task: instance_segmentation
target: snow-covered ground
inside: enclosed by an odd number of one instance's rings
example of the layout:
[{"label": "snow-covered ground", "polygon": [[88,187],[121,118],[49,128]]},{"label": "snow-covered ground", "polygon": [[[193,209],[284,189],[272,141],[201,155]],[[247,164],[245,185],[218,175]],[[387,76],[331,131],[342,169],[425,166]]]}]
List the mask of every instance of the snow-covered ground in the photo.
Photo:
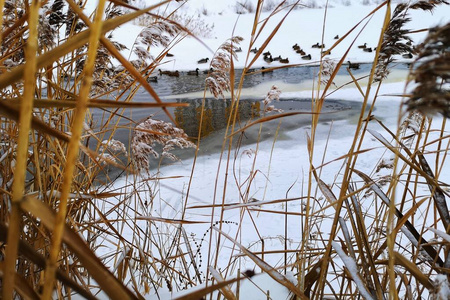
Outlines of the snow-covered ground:
[{"label": "snow-covered ground", "polygon": [[[157,175],[161,180],[156,191],[152,191],[156,196],[151,210],[133,203],[141,213],[151,216],[177,220],[182,218],[199,224],[183,225],[188,234],[198,243],[213,222],[218,221],[222,212],[220,207],[212,208],[211,204],[239,204],[252,198],[262,201],[290,198],[299,198],[305,195],[308,179],[309,161],[306,136],[310,133],[310,127],[301,127],[288,132],[280,132],[280,140],[270,139],[244,147],[238,152],[211,153],[160,168]],[[244,40],[241,46],[244,51],[238,54],[239,59],[235,64],[236,69],[244,67],[249,61],[246,57],[249,47],[260,47],[276,25],[285,14],[286,9],[273,17],[253,45],[249,46],[251,32],[254,15],[249,13],[237,15],[226,1],[209,1],[191,0],[181,11],[186,14],[195,13],[214,28],[209,38],[201,38],[209,49],[194,39],[189,37],[182,40],[169,51],[175,56],[164,60],[161,68],[173,70],[191,70],[199,67],[197,60],[214,55],[208,49],[214,50],[233,35],[243,36]],[[358,22],[376,8],[375,4],[345,6],[343,1],[333,1],[331,8],[297,9],[290,13],[273,39],[266,48],[275,56],[288,57],[291,64],[307,63],[291,48],[296,42],[319,63],[320,50],[311,48],[312,44],[324,41],[327,50],[335,41],[334,36],[343,36]],[[304,211],[304,201],[298,199],[290,202],[265,205],[261,208],[272,212],[253,212],[251,216],[234,206],[223,210],[223,220],[231,221],[221,229],[234,237],[239,229],[239,242],[253,251],[260,251],[262,238],[266,251],[283,249],[286,237],[289,249],[297,249],[302,238],[301,215]],[[320,166],[324,162],[331,162],[319,170],[323,181],[332,185],[341,170],[342,160],[333,161],[347,154],[354,137],[356,119],[319,124],[315,144],[314,167]],[[363,31],[359,27],[331,52],[330,59],[340,59],[353,41],[355,42],[346,59],[355,62],[371,62],[374,54],[365,52],[355,46],[365,43],[373,47],[377,43],[385,14],[384,7],[362,24],[368,22]],[[402,99],[391,95],[405,93],[406,71],[397,71],[392,73],[380,90],[378,99],[373,114],[395,133]],[[378,160],[383,157],[392,157],[376,139],[367,135],[361,148],[371,150],[358,156],[357,169],[367,174],[373,174]],[[432,13],[410,11],[412,21],[407,27],[416,30],[448,22],[450,18],[450,6],[443,5]],[[126,24],[114,32],[114,37],[131,48],[141,28],[137,25]],[[217,266],[224,268],[239,253],[232,244],[222,238]],[[363,98],[355,85],[348,85],[333,94],[333,98],[361,102]],[[309,88],[288,85],[280,88],[286,90],[282,97],[311,97],[313,82]],[[203,266],[213,264],[214,252],[208,262],[208,250],[217,238],[215,231],[210,242],[209,233],[199,248],[203,255]],[[139,188],[146,189],[147,185],[127,186],[132,179],[123,177],[116,182],[115,187],[126,186],[122,191],[131,196]],[[326,238],[331,224],[326,218],[321,224],[315,224],[309,234],[323,234]],[[260,290],[245,290],[243,285],[241,299],[268,299]],[[266,261],[276,267],[284,264],[280,255],[265,256]],[[263,100],[271,83],[254,88]],[[242,260],[239,265],[241,270],[255,267],[251,260]],[[173,226],[157,222],[161,228],[167,227],[168,236],[160,237],[169,241]],[[275,213],[287,210],[292,213],[287,220],[287,238],[285,235],[285,215]],[[411,35],[415,43],[421,42],[426,32]],[[450,175],[444,167],[440,179],[444,182],[449,182]],[[261,57],[253,67],[268,66]],[[382,131],[380,126],[373,122],[369,128]],[[433,123],[439,129],[441,117],[436,117]],[[124,231],[134,241],[135,233]],[[265,289],[270,289],[271,285],[263,280]],[[269,16],[268,11],[261,15],[262,20]],[[336,82],[346,82],[349,78],[341,78]],[[148,196],[148,190],[140,194],[144,198]],[[279,62],[273,62],[269,66],[280,66]],[[139,221],[144,228],[148,221]],[[263,125],[262,130],[273,130]],[[228,153],[231,165],[227,166]],[[206,64],[200,68],[209,69]],[[325,27],[322,26],[326,14]]]},{"label": "snow-covered ground", "polygon": [[[202,70],[208,69],[210,64],[198,64],[197,61],[203,58],[211,58],[220,45],[233,36],[240,36],[245,39],[240,45],[244,52],[238,53],[238,61],[235,61],[235,68],[241,68],[248,64],[253,57],[252,53],[247,60],[246,54],[248,49],[261,46],[286,14],[287,8],[272,16],[262,32],[250,47],[252,26],[254,19],[254,14],[236,14],[230,4],[226,5],[227,1],[206,1],[196,0],[186,2],[178,14],[202,19],[207,28],[212,29],[207,38],[201,37],[203,44],[191,37],[184,38],[169,51],[175,56],[165,58],[160,69],[177,70],[194,70],[198,67]],[[374,5],[363,5],[356,3],[350,6],[334,3],[333,7],[310,9],[305,8],[292,10],[264,51],[270,51],[273,57],[289,58],[289,64],[319,63],[321,50],[310,48],[314,44],[324,42],[326,51],[338,41],[333,38],[337,35],[341,37],[348,33],[356,24],[370,14],[378,6]],[[353,41],[355,43],[345,59],[354,62],[373,62],[374,52],[369,53],[361,50],[357,46],[367,43],[367,47],[375,47],[378,42],[385,14],[387,8],[384,7],[368,18],[336,47],[327,58],[332,59],[340,59]],[[426,13],[422,11],[410,10],[411,22],[407,24],[408,29],[415,30],[424,29],[445,23],[450,13],[450,8],[444,4],[431,13]],[[131,48],[142,27],[132,24],[126,24],[114,32],[115,38]],[[302,60],[301,56],[293,51],[292,46],[297,43],[308,54],[312,56],[312,61]],[[284,65],[278,62],[266,63],[262,56],[255,62],[254,67],[274,67]],[[417,43],[425,37],[426,31],[409,35]],[[259,20],[264,20],[270,16],[271,12],[263,12]],[[161,48],[156,48],[150,50],[150,54],[158,54]],[[207,15],[201,14],[199,7],[206,7]],[[399,56],[398,60],[406,60]],[[325,19],[325,26],[321,25]],[[199,28],[199,34],[203,31]]]}]

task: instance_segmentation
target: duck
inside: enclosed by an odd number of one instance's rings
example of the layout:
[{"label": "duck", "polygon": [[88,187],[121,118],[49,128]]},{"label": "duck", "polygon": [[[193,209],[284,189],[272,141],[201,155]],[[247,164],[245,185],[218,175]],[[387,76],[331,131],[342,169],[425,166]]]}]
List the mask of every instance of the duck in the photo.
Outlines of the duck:
[{"label": "duck", "polygon": [[250,50],[251,53],[255,53],[255,55],[258,51],[257,47],[254,48]]},{"label": "duck", "polygon": [[266,55],[268,56],[264,56],[264,58],[263,58],[265,62],[269,63],[273,62],[273,59],[271,55]]},{"label": "duck", "polygon": [[204,58],[199,60],[198,59],[198,64],[208,63],[207,62],[209,61],[209,58]]},{"label": "duck", "polygon": [[170,53],[168,53],[167,52],[166,57],[173,57],[174,55]]},{"label": "duck", "polygon": [[147,78],[147,82],[157,82],[158,81],[158,77],[156,76],[150,76]]},{"label": "duck", "polygon": [[402,57],[408,59],[414,58],[412,57],[414,56],[410,53],[406,53],[408,54],[403,54]]},{"label": "duck", "polygon": [[204,69],[203,74],[208,74],[213,72],[214,70],[215,69],[211,68],[209,70],[205,70]]},{"label": "duck", "polygon": [[273,58],[273,61],[280,61],[282,59],[280,54],[278,57]]},{"label": "duck", "polygon": [[168,76],[173,77],[179,77],[179,72],[178,70],[176,71],[166,71]]},{"label": "duck", "polygon": [[266,56],[271,56],[271,55],[270,51],[266,51],[268,52],[264,52],[263,55]]},{"label": "duck", "polygon": [[297,50],[301,48],[297,43],[296,44],[292,46],[293,50]]},{"label": "duck", "polygon": [[372,48],[368,47],[370,48],[364,48],[363,51],[368,52],[372,52]]},{"label": "duck", "polygon": [[195,68],[197,69],[193,71],[189,71],[188,70],[187,75],[194,75],[198,76],[199,74],[199,68]]},{"label": "duck", "polygon": [[160,69],[158,69],[159,73],[160,76],[165,75],[169,75],[167,74],[171,71],[163,71]]},{"label": "duck", "polygon": [[307,60],[311,60],[311,54],[307,54],[309,55],[305,55],[301,57],[302,59]]},{"label": "duck", "polygon": [[359,69],[360,67],[360,63],[351,63],[349,60],[348,62],[348,68],[351,69]]},{"label": "duck", "polygon": [[279,63],[289,63],[289,59],[287,58],[283,59],[278,60],[281,62]]},{"label": "duck", "polygon": [[323,51],[321,52],[322,56],[330,55],[331,53],[331,51]]},{"label": "duck", "polygon": [[366,47],[367,43],[362,44],[364,45],[359,45],[358,48],[361,49],[365,49],[367,46]]},{"label": "duck", "polygon": [[337,35],[333,38],[336,40],[339,39],[339,35]]},{"label": "duck", "polygon": [[306,55],[305,51],[301,49],[297,49],[299,50],[296,50],[296,54],[297,53],[301,55]]},{"label": "duck", "polygon": [[325,44],[319,44],[318,42],[310,47],[315,48],[323,48],[321,49],[325,48]]},{"label": "duck", "polygon": [[242,52],[242,50],[240,46],[239,48],[238,48],[233,52],[239,53],[237,52]]}]

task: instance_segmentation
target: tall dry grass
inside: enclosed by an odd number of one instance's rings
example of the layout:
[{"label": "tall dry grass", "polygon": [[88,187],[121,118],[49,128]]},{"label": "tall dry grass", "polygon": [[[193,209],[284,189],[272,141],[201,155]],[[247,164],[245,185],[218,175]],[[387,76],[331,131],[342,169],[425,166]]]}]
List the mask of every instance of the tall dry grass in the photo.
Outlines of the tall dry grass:
[{"label": "tall dry grass", "polygon": [[[447,1],[420,1],[392,7],[390,1],[384,2],[340,38],[328,51],[340,44],[353,31],[364,30],[364,21],[376,12],[385,14],[367,86],[363,87],[348,69],[354,85],[364,100],[347,154],[328,161],[324,152],[320,167],[315,163],[320,152],[316,145],[316,136],[323,108],[338,71],[347,60],[346,54],[333,64],[322,58],[318,63],[321,69],[311,99],[311,127],[308,137],[308,178],[299,197],[277,199],[258,201],[252,197],[252,184],[259,172],[257,162],[264,124],[297,114],[280,112],[268,104],[279,98],[280,91],[274,86],[262,102],[263,111],[247,122],[238,119],[244,79],[255,73],[252,69],[289,14],[300,2],[282,1],[268,18],[262,19],[264,1],[258,1],[243,75],[237,79],[234,64],[239,36],[225,41],[212,60],[213,69],[206,83],[214,95],[223,97],[229,91],[231,102],[212,201],[203,207],[189,205],[196,162],[195,157],[189,182],[179,197],[180,207],[176,207],[159,191],[166,180],[150,167],[149,155],[176,158],[170,151],[176,146],[182,148],[195,146],[179,128],[151,117],[139,123],[130,121],[130,146],[114,140],[114,134],[123,127],[119,122],[130,108],[159,107],[171,117],[166,107],[181,105],[174,103],[163,103],[146,79],[155,71],[168,49],[190,32],[169,18],[152,14],[156,8],[166,7],[168,0],[142,10],[120,1],[100,1],[94,16],[86,16],[81,9],[84,3],[56,0],[51,5],[38,1],[27,3],[7,1],[2,3],[1,94],[0,189],[1,285],[3,298],[67,298],[74,294],[90,299],[105,296],[115,299],[143,298],[147,293],[163,299],[168,293],[203,286],[178,296],[182,299],[222,298],[238,299],[243,281],[251,281],[255,273],[265,273],[289,290],[293,298],[306,299],[348,298],[397,299],[439,298],[439,291],[448,287],[450,215],[447,204],[448,186],[438,178],[445,170],[448,146],[445,117],[436,131],[430,112],[448,116],[449,42],[448,25],[429,29],[426,41],[416,48],[417,59],[409,76],[418,83],[411,95],[403,95],[408,112],[400,115],[397,131],[393,131],[374,115],[380,88],[389,71],[393,56],[409,51],[408,9],[431,10]],[[119,51],[125,47],[114,40],[113,28],[144,15],[149,28],[141,33],[134,49],[138,59],[130,62]],[[284,216],[284,233],[279,249],[266,249],[267,237],[261,236],[255,218],[262,213]],[[364,148],[366,139],[375,139],[386,152],[374,158],[373,172],[361,172],[358,157],[374,150]],[[124,170],[129,178],[121,189],[114,189],[107,172],[108,164]],[[258,140],[253,151],[243,150],[239,144],[247,129],[257,126]],[[257,237],[253,245],[243,245],[240,241],[245,234],[242,224],[250,220]],[[247,155],[254,160],[248,177],[241,176],[237,161],[238,156]],[[322,175],[328,162],[342,165],[333,182],[325,182]],[[297,216],[301,239],[289,244],[290,216]],[[139,87],[145,89],[156,101],[149,103],[133,103],[133,97]],[[208,209],[207,221],[192,220],[186,217],[187,209]],[[239,192],[235,203],[227,203],[225,196],[232,176]],[[205,227],[203,237],[194,237],[186,230],[191,224]],[[167,206],[177,211],[177,219],[154,212]],[[273,28],[268,28],[270,17],[284,13],[282,20]],[[237,211],[238,222],[226,220],[225,211]],[[155,45],[166,47],[161,53],[148,55],[148,50]],[[102,118],[93,119],[92,110],[103,110]],[[299,203],[301,212],[291,210],[290,203]],[[265,29],[271,32],[265,40],[260,39]],[[157,153],[155,144],[163,145],[163,153]],[[369,129],[372,123],[378,123],[380,130]],[[257,45],[261,46],[255,55],[249,51]],[[206,119],[203,101],[201,123]],[[113,58],[120,62],[119,68],[111,63]],[[199,132],[197,138],[198,146],[203,134]],[[296,281],[292,281],[287,274],[294,274]],[[272,150],[276,146],[277,128]],[[281,258],[273,265],[274,256]]]}]

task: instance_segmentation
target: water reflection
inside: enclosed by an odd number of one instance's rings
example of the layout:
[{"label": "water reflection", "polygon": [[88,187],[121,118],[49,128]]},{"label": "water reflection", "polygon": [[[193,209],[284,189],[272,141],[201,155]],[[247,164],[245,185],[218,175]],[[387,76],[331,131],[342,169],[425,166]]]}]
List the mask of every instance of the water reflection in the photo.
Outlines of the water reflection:
[{"label": "water reflection", "polygon": [[[232,112],[233,108],[231,100],[218,100],[209,98],[204,100],[204,109],[202,99],[195,99],[191,100],[187,99],[177,99],[177,103],[188,103],[189,107],[179,107],[174,110],[175,119],[179,127],[183,129],[190,137],[197,137],[201,125],[201,137],[205,137],[215,131],[225,128]],[[255,100],[241,100],[238,107],[237,122],[247,120],[250,118],[257,118],[260,114],[260,102]],[[203,112],[203,120],[202,117],[202,110]]]}]

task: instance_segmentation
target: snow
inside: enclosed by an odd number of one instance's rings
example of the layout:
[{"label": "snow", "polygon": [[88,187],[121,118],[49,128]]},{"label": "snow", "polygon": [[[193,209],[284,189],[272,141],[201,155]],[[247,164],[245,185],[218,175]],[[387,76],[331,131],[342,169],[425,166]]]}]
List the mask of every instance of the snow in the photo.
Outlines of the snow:
[{"label": "snow", "polygon": [[349,272],[350,273],[353,280],[356,284],[361,294],[364,298],[369,300],[374,299],[366,288],[360,276],[358,271],[358,267],[356,263],[351,257],[347,256],[343,250],[339,245],[337,242],[332,242],[332,245],[343,262]]},{"label": "snow", "polygon": [[[290,64],[304,64],[319,63],[321,49],[311,49],[311,45],[323,41],[327,51],[337,40],[333,39],[338,34],[341,38],[357,23],[372,12],[376,6],[355,4],[351,6],[336,5],[326,10],[326,20],[324,29],[321,25],[325,17],[325,9],[296,9],[290,13],[275,36],[266,47],[266,51],[270,51],[274,57],[280,55],[284,58],[289,58]],[[209,64],[197,64],[198,60],[206,57],[211,58],[220,45],[233,36],[240,36],[245,39],[240,45],[244,51],[238,54],[238,59],[235,63],[236,68],[242,68],[250,62],[254,54],[246,58],[247,49],[261,46],[272,32],[276,24],[281,21],[287,9],[273,15],[254,43],[250,46],[252,25],[254,18],[254,14],[244,14],[238,15],[230,11],[225,11],[228,5],[226,1],[197,1],[187,2],[195,11],[207,3],[206,10],[212,9],[212,14],[198,16],[208,24],[214,27],[211,38],[201,38],[203,45],[196,39],[192,37],[184,38],[170,50],[174,57],[168,57],[163,60],[161,68],[172,70],[194,70],[198,67],[202,70],[209,70]],[[341,58],[353,41],[353,47],[349,52],[345,61],[358,62],[372,62],[375,52],[365,52],[355,46],[367,43],[369,48],[377,45],[386,10],[383,8],[366,20],[333,50],[326,58],[335,60]],[[412,30],[417,30],[442,24],[447,20],[450,10],[448,6],[442,5],[432,13],[409,10],[412,21],[406,27]],[[127,24],[114,31],[114,35],[121,43],[132,45],[140,31],[140,27],[132,24]],[[297,42],[307,53],[312,55],[312,61],[302,60],[300,55],[295,53],[292,47]],[[266,63],[261,56],[252,67],[275,67],[284,65],[279,62]],[[418,32],[410,36],[416,44],[425,37],[426,32]],[[260,20],[270,17],[270,12],[263,12]],[[158,54],[163,48],[153,48],[150,53]],[[182,13],[189,15],[195,15],[187,7]],[[411,61],[398,55],[397,59],[403,61]]]},{"label": "snow", "polygon": [[[258,199],[263,205],[251,212],[252,219],[242,215],[238,205],[223,211],[223,219],[231,222],[223,225],[222,230],[233,236],[240,226],[239,242],[251,251],[261,251],[263,242],[265,251],[282,249],[284,245],[285,216],[281,214],[267,213],[262,210],[284,211],[288,204],[288,210],[294,214],[288,217],[287,242],[289,249],[297,249],[302,239],[300,216],[304,211],[304,203],[300,199],[287,203],[263,204],[270,200],[300,197],[308,180],[309,159],[307,145],[308,127],[298,127],[293,130],[279,133],[278,139],[273,138],[242,147],[239,152],[210,153],[199,156],[196,160],[189,158],[175,164],[162,166],[156,172],[160,180],[156,191],[149,190],[147,183],[129,183],[136,178],[122,177],[113,185],[132,199],[155,197],[151,210],[134,203],[130,204],[142,213],[161,218],[208,222],[182,226],[198,241],[209,229],[209,225],[220,218],[221,208],[212,208],[210,204],[242,204],[243,200]],[[233,5],[228,1],[192,0],[180,9],[182,13],[196,15],[213,27],[211,38],[202,39],[206,46],[191,37],[184,38],[169,51],[175,56],[163,60],[161,69],[178,70],[209,69],[209,64],[197,64],[198,60],[206,57],[211,58],[216,49],[233,35],[243,36],[244,40],[241,44],[243,52],[237,54],[239,59],[234,62],[236,68],[247,67],[253,56],[246,57],[247,49],[261,46],[284,14],[285,10],[272,18],[256,41],[250,45],[253,14],[235,15]],[[343,36],[358,22],[376,8],[375,4],[346,6],[344,1],[331,1],[332,5],[326,12],[325,29],[320,26],[325,16],[325,9],[297,9],[292,11],[266,49],[276,56],[288,57],[291,64],[318,64],[320,60],[320,50],[311,48],[312,44],[324,42],[328,48],[335,42],[334,35]],[[332,160],[346,155],[354,137],[355,120],[351,119],[318,124],[313,165],[320,166],[325,161],[330,163],[320,168],[322,181],[332,183],[340,172],[341,162]],[[372,17],[363,22],[366,28],[359,27],[334,49],[328,59],[336,60],[341,58],[350,45],[355,42],[345,61],[360,62],[371,62],[374,54],[361,51],[355,46],[366,42],[373,47],[378,41],[385,12],[384,7]],[[412,87],[405,88],[407,71],[395,70],[380,89],[374,115],[395,132],[401,107],[401,99],[391,95],[402,94]],[[290,84],[274,80],[242,91],[242,95],[256,95],[260,97],[284,97],[311,98],[314,83]],[[443,5],[432,14],[414,11],[410,12],[412,20],[408,27],[414,30],[449,22],[450,6]],[[266,275],[252,278],[253,283],[244,282],[242,286],[242,299],[257,299],[254,283],[284,300],[286,290]],[[367,137],[361,149],[372,149],[367,153],[360,153],[358,160],[358,169],[368,174],[375,169],[374,159],[385,157],[385,150],[375,138]],[[131,48],[141,30],[140,26],[127,24],[114,31],[114,37]],[[233,245],[222,240],[218,257],[218,266],[225,267],[231,258],[235,258],[240,254]],[[333,92],[333,98],[361,102],[362,97],[355,85],[350,85]],[[320,234],[327,237],[331,225],[324,221],[321,225],[314,224],[308,230],[309,234]],[[296,42],[314,57],[311,62],[306,62],[291,49]],[[339,253],[356,282],[359,277],[354,269],[354,261]],[[216,249],[208,234],[204,243],[199,245],[206,262],[207,248]],[[279,254],[264,258],[275,268],[285,263]],[[171,226],[155,221],[166,234],[160,236],[170,244]],[[267,63],[260,57],[252,67],[274,67],[284,65],[278,62]],[[244,259],[239,264],[240,269],[254,268],[254,263]],[[426,31],[410,35],[416,44],[425,37]],[[334,80],[338,86],[350,80],[348,76],[337,76]],[[203,96],[203,91],[176,96],[179,97]],[[440,179],[448,183],[449,175],[444,167]],[[274,129],[263,126],[263,131],[275,137]],[[162,48],[154,47],[151,52],[154,58]],[[434,128],[439,128],[441,117],[435,117]],[[226,158],[229,153],[233,165],[226,167]],[[372,122],[369,127],[376,131],[381,127]],[[125,228],[124,232],[131,237],[134,233]],[[269,12],[263,12],[261,19],[268,18]],[[448,281],[441,291],[448,291]],[[333,243],[334,248],[339,252],[339,244]],[[162,287],[160,292],[167,296],[167,291]],[[368,83],[361,81],[363,91]],[[222,139],[216,136],[216,141],[221,145]],[[189,184],[189,200],[185,199]],[[142,229],[149,224],[141,221]],[[134,56],[129,52],[123,52],[127,56]],[[398,56],[399,61],[409,61]],[[206,207],[189,209],[201,205]],[[267,298],[261,292],[261,299]]]}]

